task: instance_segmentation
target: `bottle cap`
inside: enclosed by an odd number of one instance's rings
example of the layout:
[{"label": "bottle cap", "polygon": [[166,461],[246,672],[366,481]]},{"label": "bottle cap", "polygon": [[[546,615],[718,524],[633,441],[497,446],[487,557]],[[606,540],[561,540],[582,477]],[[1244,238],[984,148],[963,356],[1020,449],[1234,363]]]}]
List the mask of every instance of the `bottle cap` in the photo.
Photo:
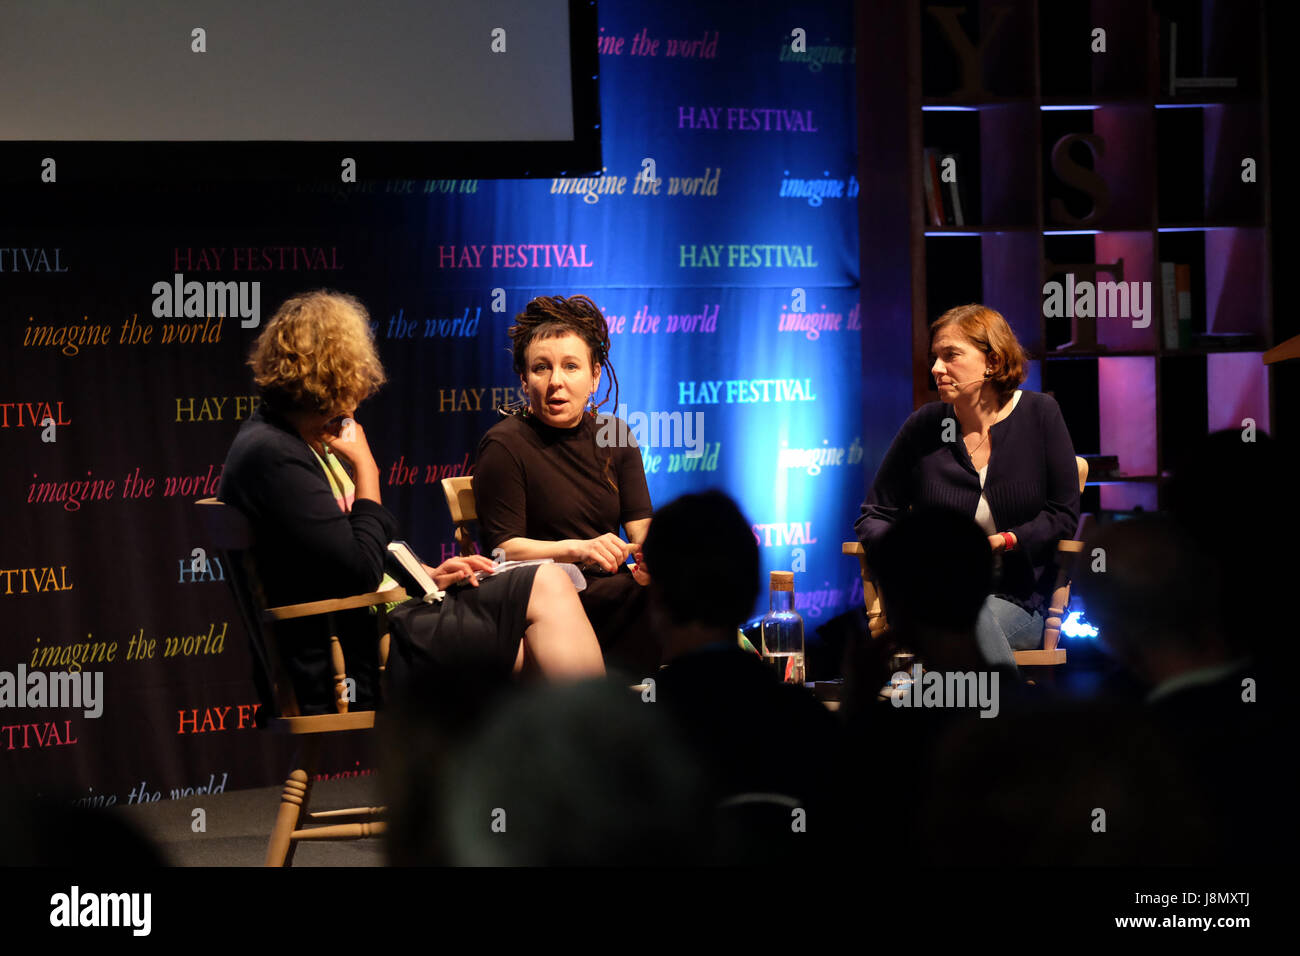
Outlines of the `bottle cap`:
[{"label": "bottle cap", "polygon": [[771,590],[782,591],[794,591],[794,573],[790,571],[772,571],[770,574],[770,586]]}]

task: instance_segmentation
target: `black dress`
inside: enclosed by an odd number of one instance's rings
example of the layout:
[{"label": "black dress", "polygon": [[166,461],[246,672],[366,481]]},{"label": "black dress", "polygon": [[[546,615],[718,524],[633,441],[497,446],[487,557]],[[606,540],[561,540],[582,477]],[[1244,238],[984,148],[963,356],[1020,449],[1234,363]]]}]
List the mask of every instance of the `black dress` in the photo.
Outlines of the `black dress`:
[{"label": "black dress", "polygon": [[[627,425],[616,417],[584,415],[580,424],[566,430],[549,426],[530,415],[506,417],[486,433],[479,444],[474,473],[474,492],[485,555],[505,541],[518,536],[541,541],[586,540],[608,533],[618,534],[622,525],[654,515],[639,449]],[[608,668],[638,680],[655,672],[662,656],[659,637],[650,624],[647,589],[637,583],[626,565],[613,574],[597,570],[584,570],[587,588],[578,594],[598,639]]]},{"label": "black dress", "polygon": [[[342,510],[314,452],[286,420],[263,403],[241,427],[227,455],[219,495],[248,518],[255,537],[254,556],[268,607],[343,597],[375,590],[387,569],[397,570],[386,549],[398,526],[389,510],[368,499],[355,499],[347,511]],[[479,588],[457,587],[448,591],[442,603],[426,605],[416,600],[393,610],[389,674],[394,683],[423,666],[454,666],[461,661],[490,659],[498,667],[512,668],[526,624],[525,614],[535,568],[524,568],[486,580]],[[276,633],[283,659],[303,714],[333,712],[332,668],[323,618],[279,622]],[[375,707],[379,699],[375,617],[367,608],[335,615],[348,675],[356,680],[356,708]],[[268,688],[260,687],[266,706]]]}]

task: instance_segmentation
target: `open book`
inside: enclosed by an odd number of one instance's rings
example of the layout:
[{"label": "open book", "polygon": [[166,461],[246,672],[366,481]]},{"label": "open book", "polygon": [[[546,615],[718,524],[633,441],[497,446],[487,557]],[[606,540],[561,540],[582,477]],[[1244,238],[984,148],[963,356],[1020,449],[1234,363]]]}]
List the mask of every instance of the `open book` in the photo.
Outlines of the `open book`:
[{"label": "open book", "polygon": [[[477,577],[481,581],[486,578],[518,568],[546,564],[556,564],[552,558],[512,561],[497,563],[492,571],[485,571],[477,572]],[[557,565],[566,572],[575,586],[575,590],[582,591],[586,586],[586,581],[580,570],[574,565],[570,563],[561,563]]]},{"label": "open book", "polygon": [[[424,592],[422,599],[427,603],[442,600],[445,595],[425,569],[423,564],[406,542],[402,541],[389,542],[388,549],[404,569]],[[520,561],[511,561],[496,563],[492,571],[480,571],[475,574],[480,582],[486,578],[522,567],[555,563],[551,558]],[[565,570],[578,591],[584,590],[586,584],[585,578],[573,564],[559,564],[558,566]]]}]

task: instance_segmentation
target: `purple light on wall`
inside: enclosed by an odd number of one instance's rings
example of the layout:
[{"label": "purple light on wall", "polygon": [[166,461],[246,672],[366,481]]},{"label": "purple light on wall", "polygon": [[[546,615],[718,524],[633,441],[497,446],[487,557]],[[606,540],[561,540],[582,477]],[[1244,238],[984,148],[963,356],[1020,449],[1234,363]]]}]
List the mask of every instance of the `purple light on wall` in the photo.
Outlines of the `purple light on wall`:
[{"label": "purple light on wall", "polygon": [[1207,355],[1208,426],[1210,431],[1229,429],[1238,430],[1243,428],[1243,419],[1253,419],[1258,430],[1271,431],[1269,418],[1268,381],[1269,367],[1262,364],[1261,353],[1249,352],[1231,352]]},{"label": "purple light on wall", "polygon": [[1020,280],[1027,269],[1035,267],[1040,260],[1040,238],[1030,231],[983,237],[981,244],[983,289],[996,291],[996,300],[988,303],[1002,313],[1022,346],[1031,354],[1041,354],[1044,347],[1041,316],[1043,308],[1040,288]]},{"label": "purple light on wall", "polygon": [[1127,476],[1154,476],[1158,469],[1155,412],[1156,402],[1155,357],[1100,357],[1098,365],[1099,431],[1100,453],[1118,455],[1120,472]]},{"label": "purple light on wall", "polygon": [[1154,154],[1155,125],[1150,121],[1149,107],[1117,104],[1093,113],[1093,132],[1105,141],[1105,150],[1095,158],[1095,171],[1106,181],[1110,194],[1109,208],[1097,224],[1110,229],[1130,227],[1136,229],[1149,228],[1148,211],[1155,184],[1155,164],[1133,162],[1133,157]]},{"label": "purple light on wall", "polygon": [[[1109,232],[1098,235],[1095,241],[1097,263],[1114,263],[1122,260],[1127,303],[1122,295],[1117,295],[1113,303],[1107,295],[1107,317],[1096,319],[1098,342],[1116,350],[1154,350],[1157,346],[1160,323],[1154,301],[1159,295],[1159,285],[1152,280],[1155,275],[1152,234],[1148,232]],[[1137,318],[1133,294],[1139,295],[1146,315]],[[1117,280],[1110,273],[1097,275],[1097,283]],[[1111,306],[1116,306],[1121,315],[1110,316]],[[1134,321],[1145,325],[1141,328],[1134,328]],[[1102,308],[1099,301],[1097,311]]]},{"label": "purple light on wall", "polygon": [[1205,234],[1205,254],[1207,266],[1205,275],[1206,303],[1206,325],[1209,332],[1262,332],[1264,328],[1263,274],[1264,252],[1263,230],[1242,228],[1212,231]]},{"label": "purple light on wall", "polygon": [[1153,483],[1115,483],[1101,485],[1099,492],[1100,508],[1109,511],[1131,511],[1139,508],[1153,512],[1158,510],[1158,487]]}]

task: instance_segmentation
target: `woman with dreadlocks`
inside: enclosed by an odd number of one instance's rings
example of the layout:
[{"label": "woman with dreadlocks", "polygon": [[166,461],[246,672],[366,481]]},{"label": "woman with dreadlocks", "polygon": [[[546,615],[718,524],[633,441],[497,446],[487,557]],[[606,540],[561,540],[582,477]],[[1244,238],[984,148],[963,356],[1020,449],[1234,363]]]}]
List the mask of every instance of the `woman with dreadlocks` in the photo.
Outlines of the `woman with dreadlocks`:
[{"label": "woman with dreadlocks", "polygon": [[[599,640],[608,666],[638,680],[657,669],[661,651],[648,623],[647,578],[641,568],[640,550],[653,512],[640,453],[625,422],[597,413],[614,392],[614,408],[618,407],[617,379],[609,356],[610,344],[606,319],[587,296],[540,296],[529,302],[510,329],[514,371],[519,375],[528,401],[488,431],[479,444],[474,476],[474,491],[485,554],[502,548],[506,560],[552,559],[580,566],[588,585],[579,595]],[[596,396],[606,375],[605,397],[598,404]],[[626,563],[630,555],[638,560],[635,573]]]}]

